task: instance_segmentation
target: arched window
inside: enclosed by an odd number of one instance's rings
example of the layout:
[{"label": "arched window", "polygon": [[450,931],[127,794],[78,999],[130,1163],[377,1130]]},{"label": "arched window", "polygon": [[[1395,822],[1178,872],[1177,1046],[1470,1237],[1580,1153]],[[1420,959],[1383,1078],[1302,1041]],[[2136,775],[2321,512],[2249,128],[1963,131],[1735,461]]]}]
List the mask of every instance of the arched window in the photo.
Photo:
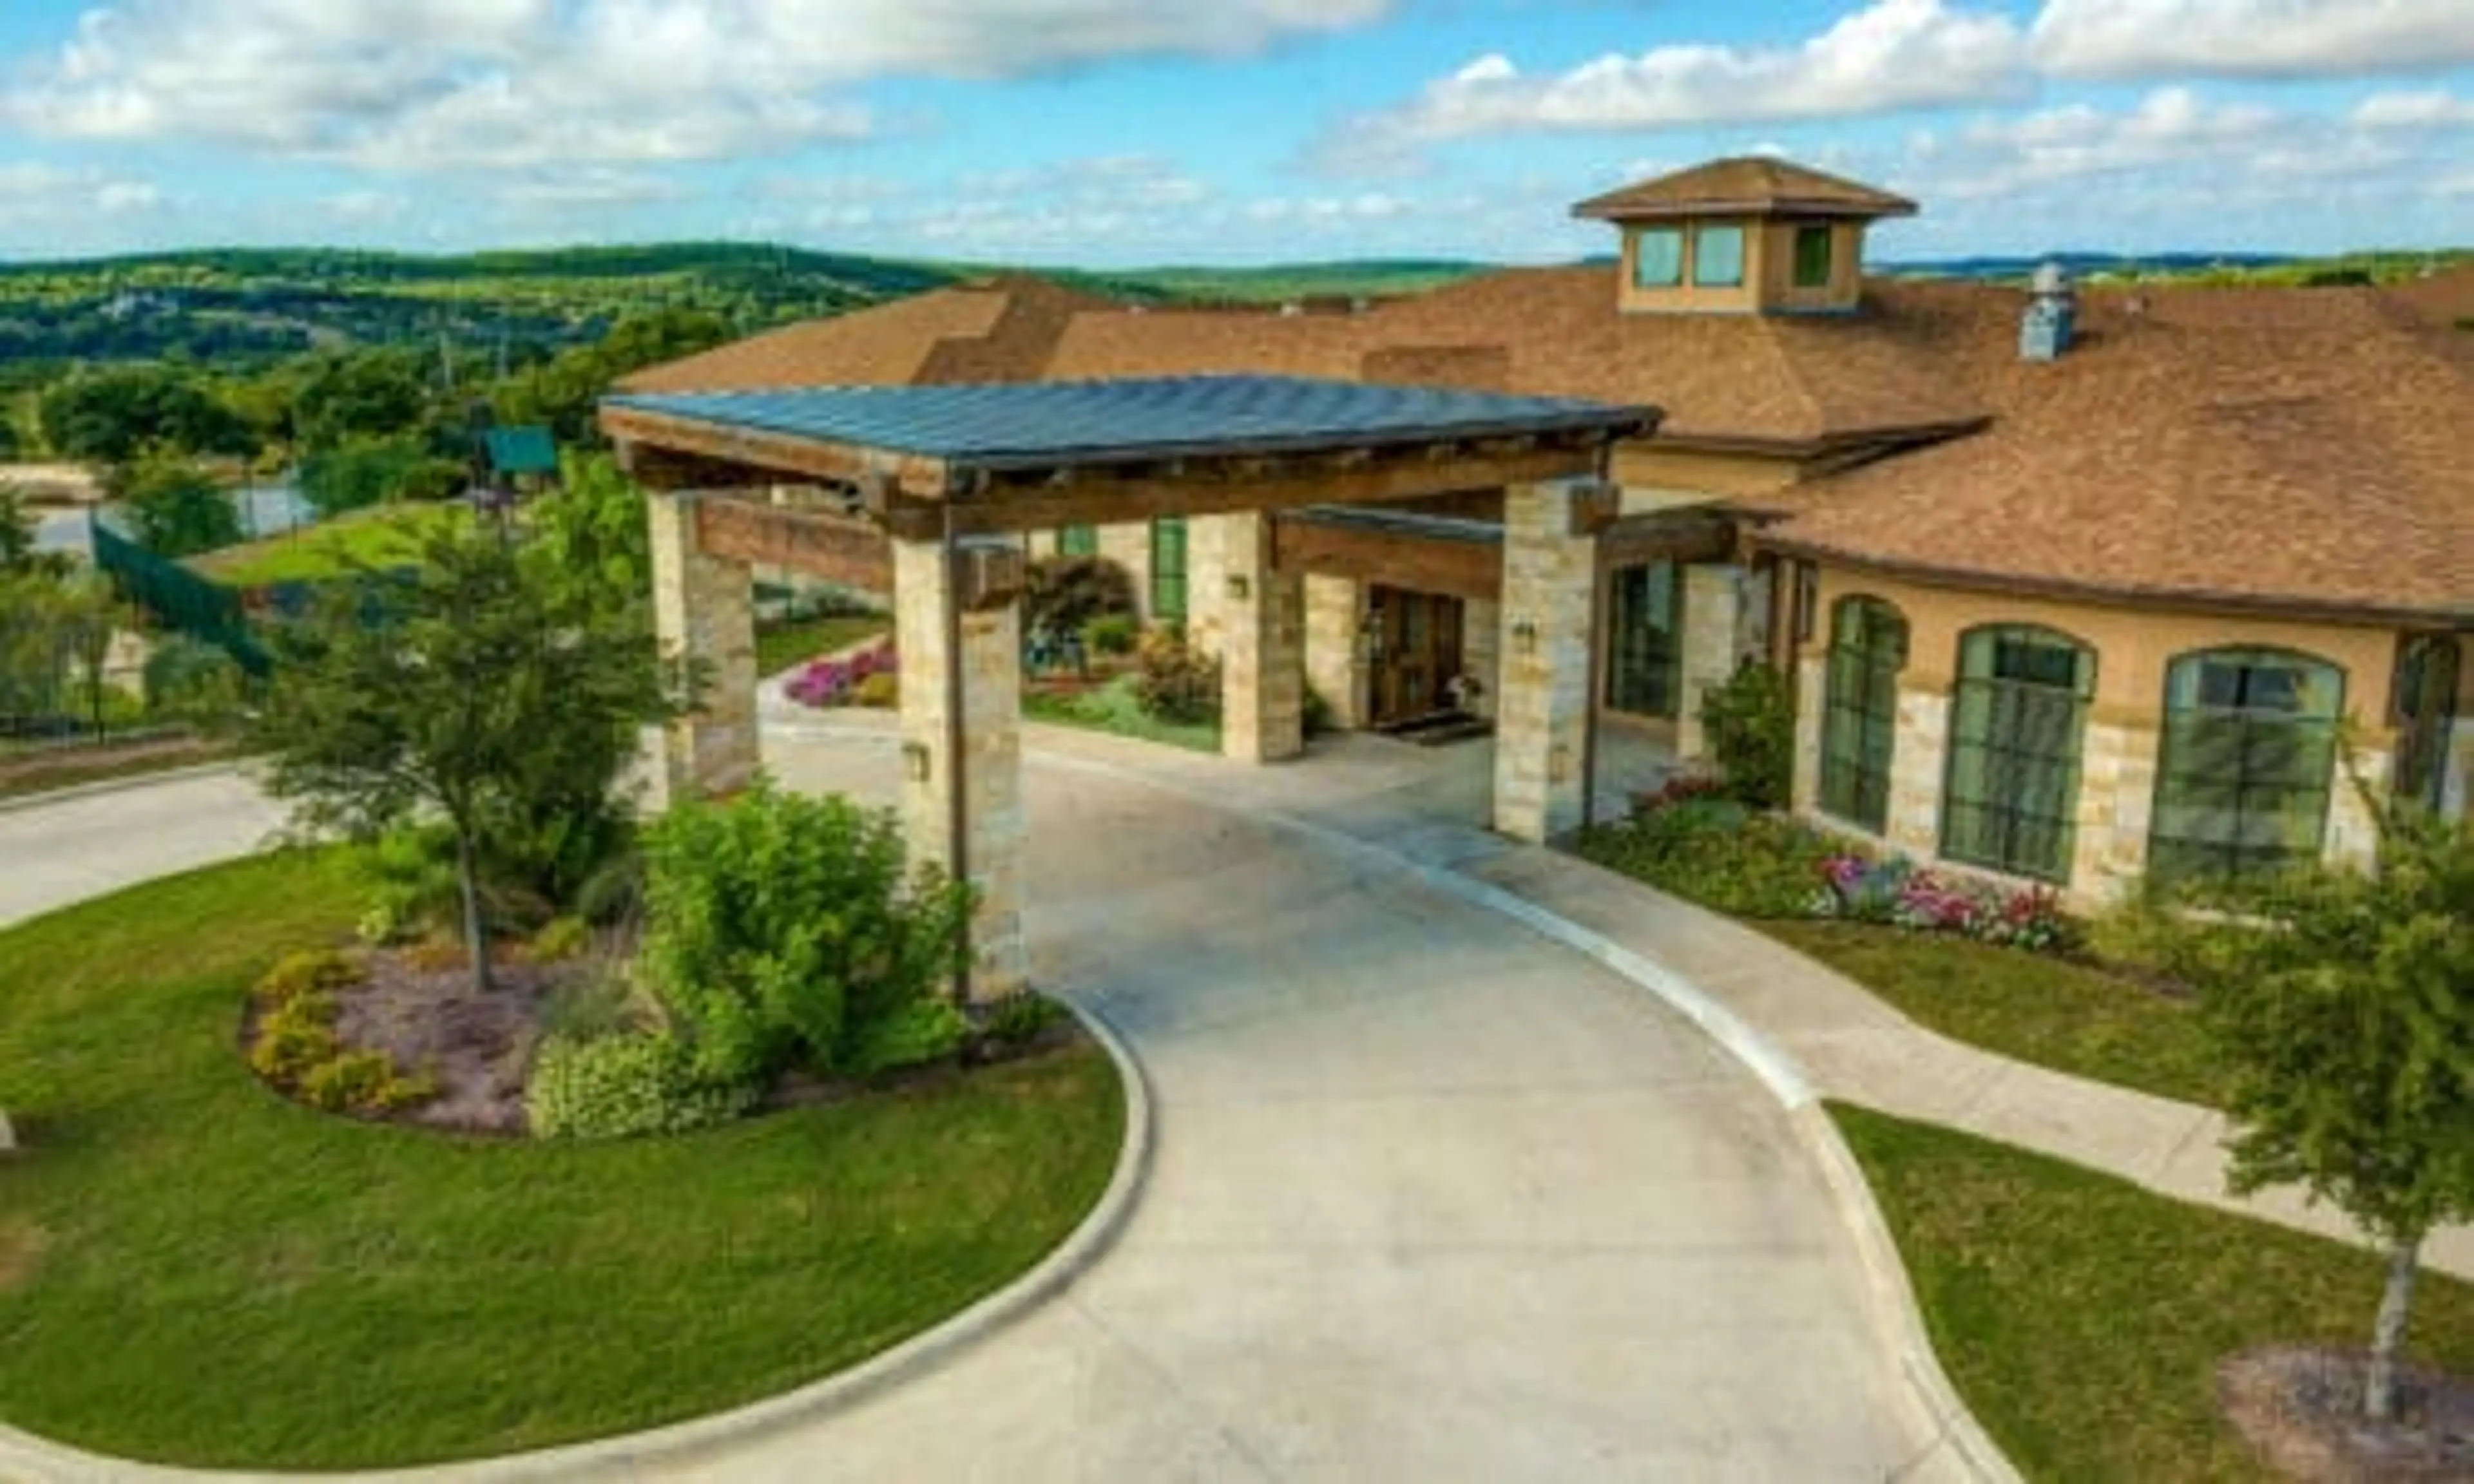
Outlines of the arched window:
[{"label": "arched window", "polygon": [[2150,840],[2148,874],[2159,881],[2275,872],[2318,859],[2335,774],[2337,724],[2343,705],[2344,677],[2339,667],[2310,656],[2262,649],[2223,649],[2179,656],[2169,668],[2155,809]]},{"label": "arched window", "polygon": [[2458,712],[2462,658],[2459,641],[2446,635],[2419,635],[2409,638],[2401,649],[2394,690],[2397,729],[2396,793],[2437,810],[2442,802],[2452,729]]},{"label": "arched window", "polygon": [[1833,605],[1827,676],[1819,802],[1824,812],[1880,834],[1886,826],[1898,708],[1898,677],[1907,658],[1909,628],[1897,609],[1876,598],[1848,596]]},{"label": "arched window", "polygon": [[2093,650],[2061,633],[2029,626],[1997,626],[1971,631],[1961,637],[1959,673],[1952,708],[1950,748],[1942,814],[1942,854],[1951,859],[2019,875],[2066,884],[2071,873],[2084,719],[2095,686],[2097,657]]}]

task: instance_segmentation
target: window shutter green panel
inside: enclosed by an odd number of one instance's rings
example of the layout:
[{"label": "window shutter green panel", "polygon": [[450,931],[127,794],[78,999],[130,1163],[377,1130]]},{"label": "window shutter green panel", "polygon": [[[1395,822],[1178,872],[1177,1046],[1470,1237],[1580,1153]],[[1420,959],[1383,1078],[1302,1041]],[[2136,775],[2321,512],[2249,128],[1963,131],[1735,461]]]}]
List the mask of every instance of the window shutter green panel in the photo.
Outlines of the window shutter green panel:
[{"label": "window shutter green panel", "polygon": [[1162,516],[1152,523],[1152,568],[1151,581],[1152,619],[1164,623],[1182,623],[1188,615],[1187,532],[1183,517]]}]

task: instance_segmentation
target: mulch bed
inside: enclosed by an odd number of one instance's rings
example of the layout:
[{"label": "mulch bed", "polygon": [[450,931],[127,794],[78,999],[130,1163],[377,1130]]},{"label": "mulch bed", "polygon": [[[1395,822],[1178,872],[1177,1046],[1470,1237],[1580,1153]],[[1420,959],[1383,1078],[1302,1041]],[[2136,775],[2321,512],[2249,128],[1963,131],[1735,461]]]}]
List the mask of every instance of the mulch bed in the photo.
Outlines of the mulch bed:
[{"label": "mulch bed", "polygon": [[2365,1352],[2289,1346],[2255,1349],[2229,1358],[2219,1370],[2219,1399],[2229,1421],[2279,1474],[2310,1484],[2430,1484],[2443,1480],[2474,1480],[2474,1380],[2413,1365],[2399,1368],[2397,1421],[2376,1427],[2363,1420],[2361,1406],[2368,1356]]},{"label": "mulch bed", "polygon": [[[437,1083],[438,1095],[406,1109],[351,1114],[367,1120],[404,1123],[453,1133],[518,1137],[529,1137],[523,1082],[544,1031],[544,1010],[559,990],[596,971],[592,959],[544,965],[493,959],[493,990],[477,993],[462,959],[444,969],[424,968],[425,952],[376,948],[356,955],[367,973],[363,982],[338,993],[337,1036],[349,1049],[386,1051],[404,1076],[425,1073]],[[1052,1054],[1082,1044],[1090,1038],[1079,1022],[1065,1016],[1021,1045],[971,1042],[958,1060],[910,1068],[865,1080],[823,1079],[799,1070],[786,1074],[762,1103],[764,1112],[811,1106],[884,1091],[938,1085],[967,1075],[965,1069]],[[254,1003],[244,1017],[239,1043],[244,1056],[256,1040],[259,1011]]]}]

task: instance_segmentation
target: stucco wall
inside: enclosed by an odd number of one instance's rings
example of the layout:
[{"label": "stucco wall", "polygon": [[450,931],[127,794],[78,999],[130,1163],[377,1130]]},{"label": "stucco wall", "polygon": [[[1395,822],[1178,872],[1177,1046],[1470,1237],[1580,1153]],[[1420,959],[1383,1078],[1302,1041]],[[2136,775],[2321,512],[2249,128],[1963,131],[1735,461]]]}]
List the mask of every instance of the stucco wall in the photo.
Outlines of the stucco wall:
[{"label": "stucco wall", "polygon": [[[2368,778],[2385,778],[2392,749],[2385,725],[2398,634],[2392,630],[2316,622],[2082,604],[1933,588],[1878,574],[1823,566],[1818,573],[1815,631],[1800,651],[1801,708],[1797,807],[1817,820],[1818,716],[1831,609],[1842,596],[1868,595],[1898,607],[1910,627],[1909,662],[1901,679],[1890,842],[1907,854],[1929,860],[1937,854],[1950,694],[1961,634],[1985,623],[2035,623],[2069,634],[2098,650],[2096,692],[2081,743],[2081,774],[2069,896],[2083,908],[2118,899],[2146,870],[2157,773],[2165,676],[2173,658],[2195,651],[2241,645],[2292,650],[2321,658],[2346,673],[2346,708],[2361,730],[2356,764]],[[2333,788],[2323,851],[2330,860],[2365,861],[2374,843],[2366,811],[2341,777]]]}]

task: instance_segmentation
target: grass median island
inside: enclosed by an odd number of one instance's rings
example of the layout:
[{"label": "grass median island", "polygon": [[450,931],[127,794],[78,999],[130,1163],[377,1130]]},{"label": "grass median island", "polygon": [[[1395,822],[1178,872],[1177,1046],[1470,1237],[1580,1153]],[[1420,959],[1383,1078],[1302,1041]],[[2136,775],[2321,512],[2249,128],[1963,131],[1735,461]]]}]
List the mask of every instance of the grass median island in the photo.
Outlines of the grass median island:
[{"label": "grass median island", "polygon": [[1858,982],[1915,1020],[1944,1035],[2015,1059],[2178,1100],[2212,1106],[2221,1100],[2224,1076],[2213,1061],[2195,1007],[2127,978],[2086,964],[1943,935],[1847,922],[1775,920],[1750,925]]},{"label": "grass median island", "polygon": [[1121,1089],[1107,1057],[1091,1046],[672,1138],[585,1144],[465,1138],[311,1113],[257,1083],[234,1043],[250,982],[286,949],[347,938],[364,893],[340,852],[263,857],[137,888],[0,932],[0,1096],[28,1148],[0,1165],[0,1421],[82,1448],[146,1460],[237,1468],[329,1469],[400,1465],[513,1451],[658,1425],[761,1399],[835,1372],[942,1320],[1027,1270],[1076,1227],[1105,1186],[1123,1139]]},{"label": "grass median island", "polygon": [[[2228,1356],[2255,1346],[2291,1342],[2363,1348],[2382,1287],[2382,1265],[2372,1252],[2149,1193],[2122,1179],[1968,1135],[1845,1105],[1831,1108],[1879,1197],[1915,1288],[1938,1354],[1971,1409],[2030,1480],[2249,1480],[2274,1477],[2224,1420],[2218,1401],[2217,1368]],[[2425,1273],[2407,1346],[2413,1357],[2459,1374],[2474,1372],[2474,1285]]]},{"label": "grass median island", "polygon": [[1222,745],[1221,727],[1215,722],[1182,723],[1160,720],[1144,709],[1128,677],[1120,677],[1091,689],[1070,693],[1025,689],[1022,713],[1029,720],[1077,728],[1206,754],[1218,754]]}]

